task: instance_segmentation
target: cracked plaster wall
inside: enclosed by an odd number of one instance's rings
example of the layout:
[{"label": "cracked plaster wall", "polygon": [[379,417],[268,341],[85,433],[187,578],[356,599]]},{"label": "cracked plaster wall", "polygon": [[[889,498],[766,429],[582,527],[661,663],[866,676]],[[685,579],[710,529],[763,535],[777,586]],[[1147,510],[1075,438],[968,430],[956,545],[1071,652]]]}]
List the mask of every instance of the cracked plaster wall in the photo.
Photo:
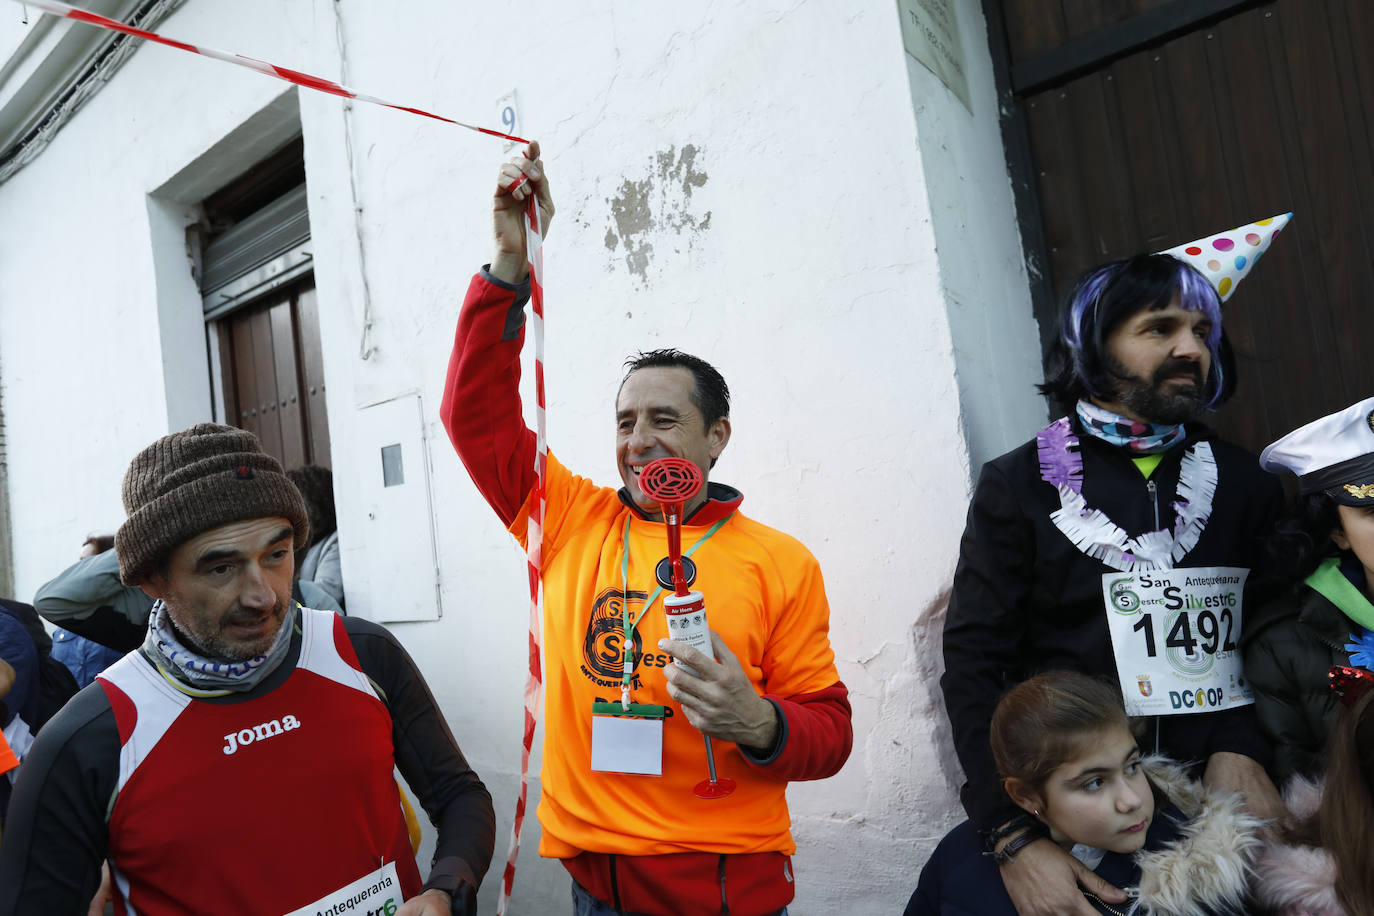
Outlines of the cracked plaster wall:
[{"label": "cracked plaster wall", "polygon": [[[976,118],[909,71],[892,0],[721,0],[677,8],[605,0],[576,5],[534,0],[521,9],[517,42],[473,38],[515,34],[506,9],[417,0],[404,10],[352,0],[292,4],[289,18],[265,0],[228,5],[188,0],[163,31],[337,78],[334,11],[344,16],[351,86],[476,123],[496,124],[495,101],[516,89],[523,131],[542,140],[558,209],[546,243],[549,415],[551,446],[566,464],[602,483],[614,483],[612,403],[627,353],[672,345],[711,358],[734,389],[733,438],[714,475],[746,492],[746,513],[799,537],[820,559],[832,606],[832,646],[854,705],[855,753],[835,778],[790,787],[799,889],[793,914],[899,912],[934,841],[954,822],[957,773],[938,696],[940,625],[970,483],[969,413],[999,390],[1014,404],[1031,379],[1013,365],[970,388],[985,366],[960,357],[1017,315],[1018,246],[1008,195],[984,190],[1003,180],[981,24],[964,20]],[[19,597],[46,581],[91,528],[119,522],[118,483],[129,457],[196,398],[173,391],[148,342],[194,351],[205,343],[166,319],[170,237],[148,195],[282,93],[280,84],[205,60],[152,46],[141,51],[38,160],[0,189],[0,362],[4,372]],[[516,792],[524,659],[525,590],[523,557],[486,508],[448,444],[436,414],[456,316],[470,273],[490,257],[488,202],[501,143],[393,111],[356,106],[346,121],[338,98],[300,94],[340,524],[347,582],[372,458],[357,449],[361,406],[412,390],[423,397],[444,618],[393,627],[424,672],[466,754],[494,791],[501,858]],[[568,885],[559,865],[535,856],[539,828],[531,822],[513,900],[514,912],[564,911]],[[353,207],[361,207],[376,353],[358,359],[363,307]],[[352,199],[341,137],[352,130],[358,198]],[[482,913],[493,912],[499,863],[482,890]],[[955,249],[976,235],[989,257],[975,261]],[[83,271],[72,271],[65,255],[74,243],[87,253]],[[91,167],[90,149],[102,149],[118,173]],[[1000,309],[965,321],[985,300]],[[109,353],[122,354],[111,382]]]},{"label": "cracked plaster wall", "polygon": [[698,148],[690,142],[679,151],[673,147],[655,153],[640,179],[625,178],[614,196],[604,201],[609,212],[604,244],[611,257],[606,266],[608,273],[621,267],[637,278],[642,288],[648,288],[655,251],[655,238],[675,256],[692,250],[710,228],[711,212],[693,206],[692,191],[706,184],[709,177],[698,157]]}]

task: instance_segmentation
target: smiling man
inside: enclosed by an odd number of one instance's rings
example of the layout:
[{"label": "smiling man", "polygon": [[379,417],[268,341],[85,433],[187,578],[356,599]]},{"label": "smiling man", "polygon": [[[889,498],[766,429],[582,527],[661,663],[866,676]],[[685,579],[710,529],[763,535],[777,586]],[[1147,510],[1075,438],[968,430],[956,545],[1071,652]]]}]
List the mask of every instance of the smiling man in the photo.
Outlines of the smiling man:
[{"label": "smiling man", "polygon": [[[123,582],[140,586],[155,598],[143,647],[108,668],[43,728],[15,787],[0,862],[0,914],[84,915],[108,863],[110,892],[125,911],[145,914],[379,912],[416,916],[476,913],[476,890],[490,860],[495,835],[490,795],[464,760],[426,685],[405,651],[383,627],[292,602],[293,556],[309,535],[302,496],[250,432],[201,423],[157,441],[135,457],[124,479],[123,498],[129,516],[114,540]],[[439,830],[429,879],[420,878],[392,770],[398,767]]]},{"label": "smiling man", "polygon": [[[742,515],[740,491],[712,480],[685,508],[682,537],[707,607],[717,661],[669,639],[663,606],[666,533],[659,506],[640,490],[638,479],[647,463],[666,456],[691,460],[706,477],[730,440],[729,394],[723,377],[705,361],[675,350],[658,350],[630,359],[614,407],[615,453],[623,487],[617,491],[575,476],[549,455],[546,519],[543,536],[546,663],[545,742],[539,810],[542,855],[561,859],[572,876],[573,913],[761,916],[784,912],[793,897],[792,842],[785,790],[789,780],[819,779],[838,771],[853,741],[847,692],[838,677],[828,639],[829,611],[819,566],[800,542]],[[547,227],[553,209],[536,144],[502,169],[494,199],[496,254],[473,280],[461,312],[440,415],[475,484],[511,532],[524,543],[535,459],[535,434],[524,426],[518,389],[525,305],[529,294],[521,213],[529,193],[535,193]],[[702,733],[714,738],[718,774],[738,784],[730,797],[706,800],[693,793],[708,772]],[[625,647],[634,649],[627,694],[634,717],[622,715]],[[676,657],[696,673],[671,664]]]},{"label": "smiling man", "polygon": [[1278,481],[1262,472],[1254,456],[1215,437],[1197,418],[1226,400],[1234,384],[1223,338],[1220,296],[1202,274],[1168,254],[1155,254],[1110,263],[1084,274],[1069,294],[1043,391],[1069,412],[1026,444],[984,465],[972,498],[945,625],[943,692],[965,776],[962,801],[991,851],[1009,848],[999,872],[1021,916],[1093,914],[1078,885],[1115,904],[1126,898],[1046,838],[1033,839],[1036,824],[1013,804],[1001,787],[989,744],[989,721],[999,698],[1016,684],[1046,669],[1076,670],[1118,682],[1128,712],[1150,723],[1144,746],[1179,760],[1205,762],[1205,780],[1214,787],[1243,794],[1255,814],[1276,816],[1282,806],[1260,763],[1268,759],[1237,652],[1247,599],[1258,591],[1250,570],[1263,565],[1262,536],[1282,505]]}]

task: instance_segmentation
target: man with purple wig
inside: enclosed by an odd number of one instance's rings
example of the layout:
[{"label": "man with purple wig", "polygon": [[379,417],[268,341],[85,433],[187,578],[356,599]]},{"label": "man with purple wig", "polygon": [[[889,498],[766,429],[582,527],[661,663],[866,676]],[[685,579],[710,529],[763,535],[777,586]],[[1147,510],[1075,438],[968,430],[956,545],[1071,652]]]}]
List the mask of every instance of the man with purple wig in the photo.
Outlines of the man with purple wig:
[{"label": "man with purple wig", "polygon": [[1248,452],[1218,439],[1197,417],[1227,401],[1235,385],[1217,291],[1193,267],[1165,253],[1106,263],[1081,277],[1067,299],[1042,390],[1066,413],[1030,441],[984,466],[972,496],[944,632],[945,673],[941,682],[958,754],[967,778],[961,801],[999,865],[1006,889],[1021,916],[1095,914],[1084,890],[1113,905],[1128,898],[1055,843],[1003,792],[988,743],[992,710],[1006,689],[1036,673],[1053,669],[1078,670],[1119,684],[1128,712],[1145,723],[1140,749],[1198,763],[1206,783],[1245,794],[1254,814],[1280,815],[1281,803],[1263,768],[1268,759],[1236,650],[1247,599],[1262,588],[1262,534],[1282,506],[1281,489]]}]

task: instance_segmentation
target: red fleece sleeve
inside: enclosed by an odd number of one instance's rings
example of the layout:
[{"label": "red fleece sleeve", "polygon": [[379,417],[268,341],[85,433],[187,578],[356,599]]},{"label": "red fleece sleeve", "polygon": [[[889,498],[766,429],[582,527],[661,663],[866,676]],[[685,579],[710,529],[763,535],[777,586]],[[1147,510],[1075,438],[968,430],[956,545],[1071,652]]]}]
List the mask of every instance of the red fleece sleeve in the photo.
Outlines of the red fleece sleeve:
[{"label": "red fleece sleeve", "polygon": [[847,689],[842,682],[837,681],[832,685],[816,692],[787,697],[765,694],[764,698],[773,703],[780,713],[781,733],[773,753],[766,759],[757,758],[745,750],[744,758],[777,779],[789,781],[811,780],[827,778],[840,770],[851,752],[853,739],[851,712]]},{"label": "red fleece sleeve", "polygon": [[440,410],[441,419],[455,448],[479,491],[507,527],[515,518],[534,483],[535,434],[524,423],[519,393],[520,353],[524,337],[523,306],[528,297],[528,283],[513,288],[490,281],[484,271],[473,277],[460,313]]}]

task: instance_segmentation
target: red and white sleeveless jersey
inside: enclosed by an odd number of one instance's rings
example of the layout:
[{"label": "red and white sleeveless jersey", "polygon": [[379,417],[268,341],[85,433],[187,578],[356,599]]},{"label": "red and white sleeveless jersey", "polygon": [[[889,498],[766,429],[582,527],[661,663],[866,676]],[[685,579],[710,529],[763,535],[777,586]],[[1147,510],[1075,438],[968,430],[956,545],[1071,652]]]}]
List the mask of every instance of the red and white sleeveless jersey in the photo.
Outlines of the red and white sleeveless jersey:
[{"label": "red and white sleeveless jersey", "polygon": [[115,884],[116,912],[124,916],[184,916],[188,914],[279,914],[333,901],[332,895],[391,864],[400,884],[391,895],[398,902],[419,892],[421,882],[410,845],[395,781],[391,717],[364,674],[340,619],[330,612],[301,609],[302,638],[299,662],[284,683],[271,691],[245,693],[239,702],[214,703],[192,698],[171,684],[138,652],[132,653],[99,676],[116,718],[121,744],[117,791],[109,819],[109,852]]}]

